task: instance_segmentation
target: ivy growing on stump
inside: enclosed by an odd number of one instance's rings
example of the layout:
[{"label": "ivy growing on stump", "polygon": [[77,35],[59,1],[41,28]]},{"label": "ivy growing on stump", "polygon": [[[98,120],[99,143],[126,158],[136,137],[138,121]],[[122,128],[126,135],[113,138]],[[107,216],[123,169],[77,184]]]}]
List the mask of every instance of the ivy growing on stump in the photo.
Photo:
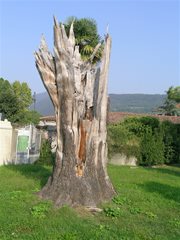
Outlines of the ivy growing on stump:
[{"label": "ivy growing on stump", "polygon": [[79,52],[79,47],[75,45],[75,38],[73,28],[73,22],[71,25],[68,38],[63,24],[59,24],[54,18],[54,55],[49,52],[44,38],[41,39],[41,43],[39,51],[35,53],[36,65],[42,80],[53,103],[55,110],[57,129],[57,148],[55,164],[52,175],[46,184],[39,193],[42,198],[49,199],[53,201],[58,207],[67,204],[73,206],[78,205],[91,206],[95,206],[101,202],[111,199],[115,192],[108,176],[106,167],[107,159],[106,127],[107,111],[107,83],[111,44],[111,40],[110,35],[106,34],[101,63],[93,64],[93,59],[100,46],[100,43],[95,47],[94,51],[88,61],[83,61]]}]

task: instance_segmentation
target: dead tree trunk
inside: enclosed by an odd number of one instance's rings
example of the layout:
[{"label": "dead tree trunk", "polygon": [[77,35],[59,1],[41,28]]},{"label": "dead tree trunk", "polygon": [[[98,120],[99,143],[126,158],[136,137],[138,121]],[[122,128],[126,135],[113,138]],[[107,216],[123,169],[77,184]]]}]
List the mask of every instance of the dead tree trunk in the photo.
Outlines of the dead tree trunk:
[{"label": "dead tree trunk", "polygon": [[111,43],[111,39],[109,35],[106,36],[104,50],[101,65],[96,65],[92,64],[93,57],[100,46],[98,44],[88,62],[82,61],[79,51],[79,47],[75,45],[75,40],[72,23],[68,37],[67,37],[64,26],[54,19],[54,56],[49,52],[46,44],[44,38],[42,38],[39,51],[35,53],[37,68],[54,105],[57,125],[57,143],[56,162],[52,174],[47,183],[39,193],[41,197],[53,200],[57,206],[62,206],[63,204],[74,205],[96,206],[99,203],[111,199],[114,193],[114,190],[106,171],[107,155],[106,130],[107,110],[107,82]]}]

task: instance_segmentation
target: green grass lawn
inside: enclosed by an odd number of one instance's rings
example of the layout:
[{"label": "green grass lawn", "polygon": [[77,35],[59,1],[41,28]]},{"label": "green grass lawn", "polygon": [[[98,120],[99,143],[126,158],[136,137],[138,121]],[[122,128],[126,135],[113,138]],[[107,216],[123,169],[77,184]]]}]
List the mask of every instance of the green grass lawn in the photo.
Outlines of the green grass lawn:
[{"label": "green grass lawn", "polygon": [[93,214],[82,208],[72,209],[66,206],[60,209],[54,208],[50,202],[39,200],[35,194],[45,183],[51,172],[51,168],[34,165],[22,165],[20,166],[6,166],[0,167],[0,239],[37,240],[55,239],[78,240],[100,239],[105,240],[117,239],[118,240],[139,239],[180,240],[180,168],[176,167],[146,168],[140,168],[120,167],[111,165],[107,168],[118,195],[109,203],[99,206],[105,210],[100,213]]}]

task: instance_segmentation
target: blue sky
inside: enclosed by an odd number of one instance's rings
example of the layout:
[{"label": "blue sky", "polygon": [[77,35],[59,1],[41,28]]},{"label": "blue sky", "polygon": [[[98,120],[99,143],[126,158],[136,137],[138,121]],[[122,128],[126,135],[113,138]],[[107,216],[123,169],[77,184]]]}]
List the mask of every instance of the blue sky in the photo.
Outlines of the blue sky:
[{"label": "blue sky", "polygon": [[111,60],[109,78],[109,93],[164,93],[171,85],[174,86],[180,85],[180,2],[177,0],[113,0],[106,1],[100,0],[83,1],[39,0],[24,0],[19,1],[15,0],[0,0],[0,76],[12,82],[16,80],[27,82],[33,91],[42,92],[45,90],[35,66],[33,52],[38,48],[40,40],[41,34],[44,34],[50,49],[52,49],[53,43],[53,14],[62,22],[69,16],[86,17],[94,18],[97,21],[99,33],[103,36],[106,30],[107,23],[109,26],[109,31],[112,37],[112,45]]}]

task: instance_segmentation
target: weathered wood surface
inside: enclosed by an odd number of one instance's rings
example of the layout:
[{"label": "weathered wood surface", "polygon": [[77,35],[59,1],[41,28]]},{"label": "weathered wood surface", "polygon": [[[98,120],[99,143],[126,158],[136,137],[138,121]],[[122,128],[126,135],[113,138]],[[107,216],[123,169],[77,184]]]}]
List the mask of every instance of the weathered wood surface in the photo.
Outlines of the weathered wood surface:
[{"label": "weathered wood surface", "polygon": [[107,108],[107,85],[108,73],[111,45],[111,39],[109,35],[106,35],[103,55],[101,64],[93,65],[92,62],[96,52],[101,45],[98,44],[89,60],[85,62],[81,58],[79,51],[79,47],[75,45],[75,38],[73,30],[73,22],[70,29],[69,38],[66,34],[64,26],[59,24],[54,18],[54,56],[49,52],[44,38],[42,38],[39,51],[35,53],[36,65],[41,77],[54,105],[57,125],[57,137],[58,141],[57,146],[56,161],[52,176],[39,194],[42,197],[53,200],[55,204],[60,206],[64,204],[75,205],[95,206],[99,203],[110,199],[114,194],[114,190],[106,171],[107,155],[106,130]]}]

